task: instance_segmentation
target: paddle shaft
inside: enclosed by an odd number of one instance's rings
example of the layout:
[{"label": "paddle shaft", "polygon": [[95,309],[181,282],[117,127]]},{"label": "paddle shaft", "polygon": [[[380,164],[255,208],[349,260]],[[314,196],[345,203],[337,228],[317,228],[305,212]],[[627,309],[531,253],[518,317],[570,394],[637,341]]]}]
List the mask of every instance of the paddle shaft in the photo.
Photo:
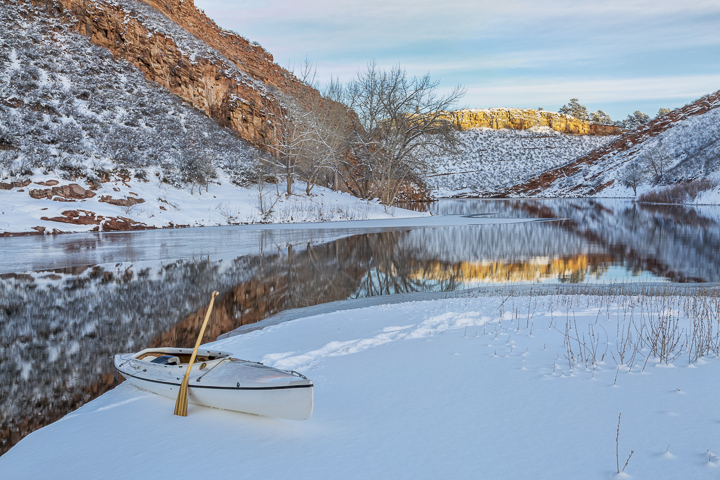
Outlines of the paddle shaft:
[{"label": "paddle shaft", "polygon": [[195,346],[188,364],[187,369],[179,390],[174,415],[187,416],[188,390],[189,376],[203,338],[204,333],[213,308],[215,297],[219,294],[216,290],[212,295],[211,301],[209,305],[198,337]]}]

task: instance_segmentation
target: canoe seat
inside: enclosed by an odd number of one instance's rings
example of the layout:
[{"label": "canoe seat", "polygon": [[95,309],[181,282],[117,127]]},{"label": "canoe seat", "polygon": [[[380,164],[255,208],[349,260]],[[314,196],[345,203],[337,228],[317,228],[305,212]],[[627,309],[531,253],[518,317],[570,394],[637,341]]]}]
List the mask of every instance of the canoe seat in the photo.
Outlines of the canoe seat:
[{"label": "canoe seat", "polygon": [[179,365],[180,361],[178,357],[176,356],[166,355],[162,355],[151,360],[151,363],[153,363],[165,365]]}]

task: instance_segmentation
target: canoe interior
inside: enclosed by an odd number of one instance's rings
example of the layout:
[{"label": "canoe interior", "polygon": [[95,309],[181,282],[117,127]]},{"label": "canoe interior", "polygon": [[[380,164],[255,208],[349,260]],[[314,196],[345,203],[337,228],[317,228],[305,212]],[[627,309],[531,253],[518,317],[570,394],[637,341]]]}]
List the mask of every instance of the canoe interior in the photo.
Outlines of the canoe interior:
[{"label": "canoe interior", "polygon": [[[133,358],[139,360],[151,361],[156,358],[163,356],[170,355],[178,358],[180,364],[189,364],[193,349],[181,348],[161,348],[159,349],[146,349],[132,356]],[[196,356],[195,363],[209,362],[229,357],[229,354],[225,352],[200,350]]]}]

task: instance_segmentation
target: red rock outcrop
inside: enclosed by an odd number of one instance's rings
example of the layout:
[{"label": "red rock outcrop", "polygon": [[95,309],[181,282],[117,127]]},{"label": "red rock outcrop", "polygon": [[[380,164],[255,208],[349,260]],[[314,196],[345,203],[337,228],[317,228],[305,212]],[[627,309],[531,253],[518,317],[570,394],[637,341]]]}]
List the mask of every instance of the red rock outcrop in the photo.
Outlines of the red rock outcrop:
[{"label": "red rock outcrop", "polygon": [[70,210],[62,212],[63,217],[41,217],[41,220],[46,221],[53,221],[57,222],[81,225],[99,225],[103,218],[102,216],[96,217],[96,213],[86,210]]},{"label": "red rock outcrop", "polygon": [[120,199],[114,199],[108,195],[102,195],[98,202],[110,203],[108,204],[119,206],[128,207],[136,204],[140,204],[145,202],[145,200],[141,198],[128,197]]},{"label": "red rock outcrop", "polygon": [[488,109],[466,109],[448,112],[444,115],[451,120],[461,131],[473,128],[511,129],[522,130],[534,127],[547,127],[566,134],[603,136],[610,135],[620,135],[623,131],[620,127],[613,125],[604,125],[587,122],[568,115],[552,112],[529,109],[503,108],[492,108]]},{"label": "red rock outcrop", "polygon": [[[40,217],[44,221],[49,221],[79,225],[98,225],[92,231],[130,231],[154,229],[155,227],[123,217],[106,217],[98,215],[92,211],[82,210],[68,210],[62,212],[62,216],[58,217]],[[42,227],[34,227],[38,233],[44,233],[45,229]],[[53,234],[57,231],[53,229]]]},{"label": "red rock outcrop", "polygon": [[0,182],[0,190],[10,190],[14,188],[21,188],[27,186],[32,182],[28,179],[23,181],[18,181],[7,183]]},{"label": "red rock outcrop", "polygon": [[123,217],[107,217],[101,225],[101,231],[131,231],[155,229],[155,227],[147,225],[141,222],[137,222],[131,219]]},{"label": "red rock outcrop", "polygon": [[[35,199],[43,199],[41,198],[53,199],[53,197],[59,197],[63,199],[85,199],[94,197],[96,194],[93,192],[84,188],[77,184],[70,184],[68,185],[57,186],[47,189],[34,189],[29,191],[30,196]],[[59,200],[58,198],[54,198],[55,200]]]},{"label": "red rock outcrop", "polygon": [[209,58],[184,53],[171,36],[145,23],[141,14],[123,9],[123,4],[98,0],[33,0],[52,9],[63,8],[66,19],[75,30],[89,38],[92,43],[109,49],[115,56],[126,60],[141,70],[148,79],[162,86],[212,117],[221,125],[233,129],[244,139],[258,146],[272,144],[275,138],[275,122],[273,117],[282,115],[282,106],[276,93],[285,92],[301,97],[319,97],[318,91],[301,83],[290,73],[273,62],[273,57],[261,47],[236,34],[222,29],[194,6],[192,0],[147,0],[147,4],[220,53]]}]

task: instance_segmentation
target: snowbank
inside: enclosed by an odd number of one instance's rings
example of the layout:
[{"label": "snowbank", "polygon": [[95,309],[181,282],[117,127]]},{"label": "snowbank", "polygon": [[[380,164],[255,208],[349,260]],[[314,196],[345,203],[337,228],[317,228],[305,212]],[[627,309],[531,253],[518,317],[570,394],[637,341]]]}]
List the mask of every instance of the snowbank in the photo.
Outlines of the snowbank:
[{"label": "snowbank", "polygon": [[[172,416],[173,401],[123,385],[51,425],[31,434],[0,459],[0,469],[7,478],[133,478],[161,476],[228,478],[560,478],[611,479],[633,450],[625,474],[640,478],[716,478],[720,463],[717,424],[720,413],[717,382],[708,381],[720,374],[720,365],[711,354],[689,365],[687,355],[662,363],[645,348],[623,347],[623,327],[659,316],[652,301],[661,301],[677,315],[682,328],[689,326],[682,300],[659,297],[576,296],[460,298],[379,306],[312,316],[214,342],[214,347],[281,368],[293,368],[309,376],[315,383],[315,413],[307,422],[292,422],[190,406],[188,418]],[[620,412],[619,454],[616,458],[616,434]]]},{"label": "snowbank", "polygon": [[[210,226],[261,223],[286,223],[381,219],[428,216],[429,214],[391,207],[387,209],[377,201],[364,201],[345,193],[334,192],[322,187],[315,187],[309,197],[304,194],[304,184],[298,183],[295,190],[297,194],[286,198],[283,185],[267,185],[263,191],[263,209],[260,208],[260,192],[257,187],[244,188],[233,184],[225,174],[219,171],[219,178],[209,184],[207,189],[195,187],[177,188],[162,182],[160,176],[151,174],[144,179],[113,176],[110,182],[101,183],[92,198],[75,199],[71,202],[32,198],[29,194],[31,190],[52,188],[37,183],[58,180],[57,176],[45,175],[37,169],[32,177],[33,183],[26,187],[0,191],[0,234],[33,231],[33,227],[43,228],[48,234],[54,230],[66,233],[106,230],[108,219],[127,219],[141,228],[166,228],[176,226]],[[60,186],[75,183],[88,190],[92,187],[84,181],[60,181]],[[114,201],[143,201],[132,205],[115,205],[107,202],[107,196]],[[63,215],[63,212],[79,212],[77,216]],[[86,224],[76,224],[85,221],[85,217],[93,221]],[[76,223],[63,223],[74,218]],[[97,220],[101,215],[104,220]]]}]

